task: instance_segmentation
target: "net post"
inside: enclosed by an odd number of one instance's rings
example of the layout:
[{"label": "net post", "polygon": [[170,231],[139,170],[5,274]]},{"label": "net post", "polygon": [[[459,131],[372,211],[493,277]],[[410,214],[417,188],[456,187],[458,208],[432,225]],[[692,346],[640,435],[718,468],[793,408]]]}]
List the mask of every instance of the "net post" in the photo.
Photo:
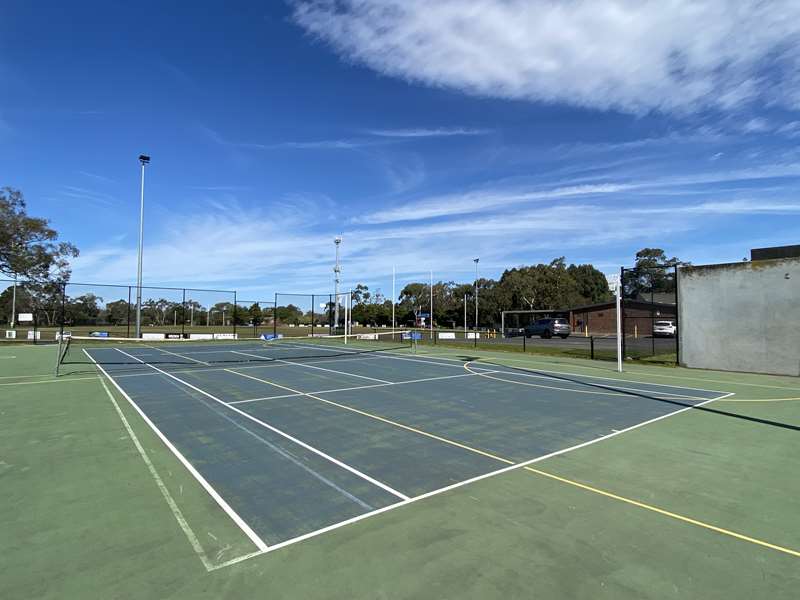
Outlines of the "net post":
[{"label": "net post", "polygon": [[312,294],[311,309],[311,336],[313,339],[314,335],[315,312],[315,294]]},{"label": "net post", "polygon": [[594,336],[590,336],[590,357],[593,361],[595,357],[595,351]]}]

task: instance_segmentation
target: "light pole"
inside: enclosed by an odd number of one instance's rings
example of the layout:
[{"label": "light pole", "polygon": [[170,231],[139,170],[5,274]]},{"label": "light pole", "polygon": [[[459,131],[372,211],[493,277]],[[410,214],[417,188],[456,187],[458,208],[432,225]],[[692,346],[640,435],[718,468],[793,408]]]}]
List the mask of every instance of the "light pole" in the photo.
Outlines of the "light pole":
[{"label": "light pole", "polygon": [[334,299],[335,303],[334,308],[334,328],[338,328],[339,314],[339,291],[341,267],[340,268],[339,248],[342,241],[342,236],[338,236],[334,239],[335,247],[335,264],[334,268],[335,280],[335,290]]},{"label": "light pole", "polygon": [[475,266],[475,325],[475,330],[477,333],[478,327],[478,268],[479,258],[473,259]]},{"label": "light pole", "polygon": [[138,249],[137,284],[136,319],[135,338],[141,338],[141,306],[142,284],[143,237],[144,201],[144,187],[145,167],[150,161],[150,157],[145,155],[140,155],[139,159],[141,166],[140,206],[139,240]]}]

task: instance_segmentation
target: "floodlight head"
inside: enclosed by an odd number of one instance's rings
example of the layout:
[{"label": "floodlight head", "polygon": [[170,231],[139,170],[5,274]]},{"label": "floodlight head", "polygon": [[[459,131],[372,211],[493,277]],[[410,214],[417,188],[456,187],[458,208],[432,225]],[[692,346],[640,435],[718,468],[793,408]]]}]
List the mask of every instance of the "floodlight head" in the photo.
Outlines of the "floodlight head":
[{"label": "floodlight head", "polygon": [[334,240],[335,244],[339,245],[342,241],[342,237],[340,236],[336,236]]},{"label": "floodlight head", "polygon": [[139,159],[142,165],[148,164],[150,161],[150,157],[146,155],[141,155],[140,154]]},{"label": "floodlight head", "polygon": [[479,258],[475,258],[475,259],[472,260],[477,264],[479,262]]}]

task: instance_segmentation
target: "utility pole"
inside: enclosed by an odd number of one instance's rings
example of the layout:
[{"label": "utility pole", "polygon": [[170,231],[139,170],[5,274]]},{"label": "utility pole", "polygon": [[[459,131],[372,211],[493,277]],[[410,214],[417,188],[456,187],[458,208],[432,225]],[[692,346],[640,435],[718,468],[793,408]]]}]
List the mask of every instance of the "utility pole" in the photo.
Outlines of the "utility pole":
[{"label": "utility pole", "polygon": [[334,308],[334,328],[338,328],[339,316],[339,295],[340,277],[341,271],[339,250],[342,240],[342,236],[338,236],[334,239],[335,247],[335,264],[334,268],[335,280],[335,290],[334,299],[335,303]]},{"label": "utility pole", "polygon": [[145,167],[150,161],[150,157],[145,155],[140,155],[139,159],[141,166],[140,206],[139,240],[138,249],[137,286],[136,323],[135,334],[136,338],[141,338],[141,307],[142,285],[143,240],[144,201],[144,187]]}]

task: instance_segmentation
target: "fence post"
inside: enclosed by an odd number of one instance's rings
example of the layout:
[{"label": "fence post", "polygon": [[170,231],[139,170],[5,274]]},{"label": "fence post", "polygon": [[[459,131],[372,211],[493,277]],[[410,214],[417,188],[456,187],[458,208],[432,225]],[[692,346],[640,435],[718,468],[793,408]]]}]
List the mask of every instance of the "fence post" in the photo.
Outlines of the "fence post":
[{"label": "fence post", "polygon": [[182,290],[182,309],[181,332],[181,337],[184,338],[186,337],[185,329],[186,303],[186,290],[184,287]]},{"label": "fence post", "polygon": [[274,296],[273,319],[273,336],[277,338],[277,319],[278,297],[278,293],[276,292]]},{"label": "fence post", "polygon": [[676,359],[676,365],[680,365],[680,340],[679,317],[680,308],[679,301],[679,293],[678,289],[679,277],[679,270],[678,265],[675,265],[675,316],[675,337]]}]

